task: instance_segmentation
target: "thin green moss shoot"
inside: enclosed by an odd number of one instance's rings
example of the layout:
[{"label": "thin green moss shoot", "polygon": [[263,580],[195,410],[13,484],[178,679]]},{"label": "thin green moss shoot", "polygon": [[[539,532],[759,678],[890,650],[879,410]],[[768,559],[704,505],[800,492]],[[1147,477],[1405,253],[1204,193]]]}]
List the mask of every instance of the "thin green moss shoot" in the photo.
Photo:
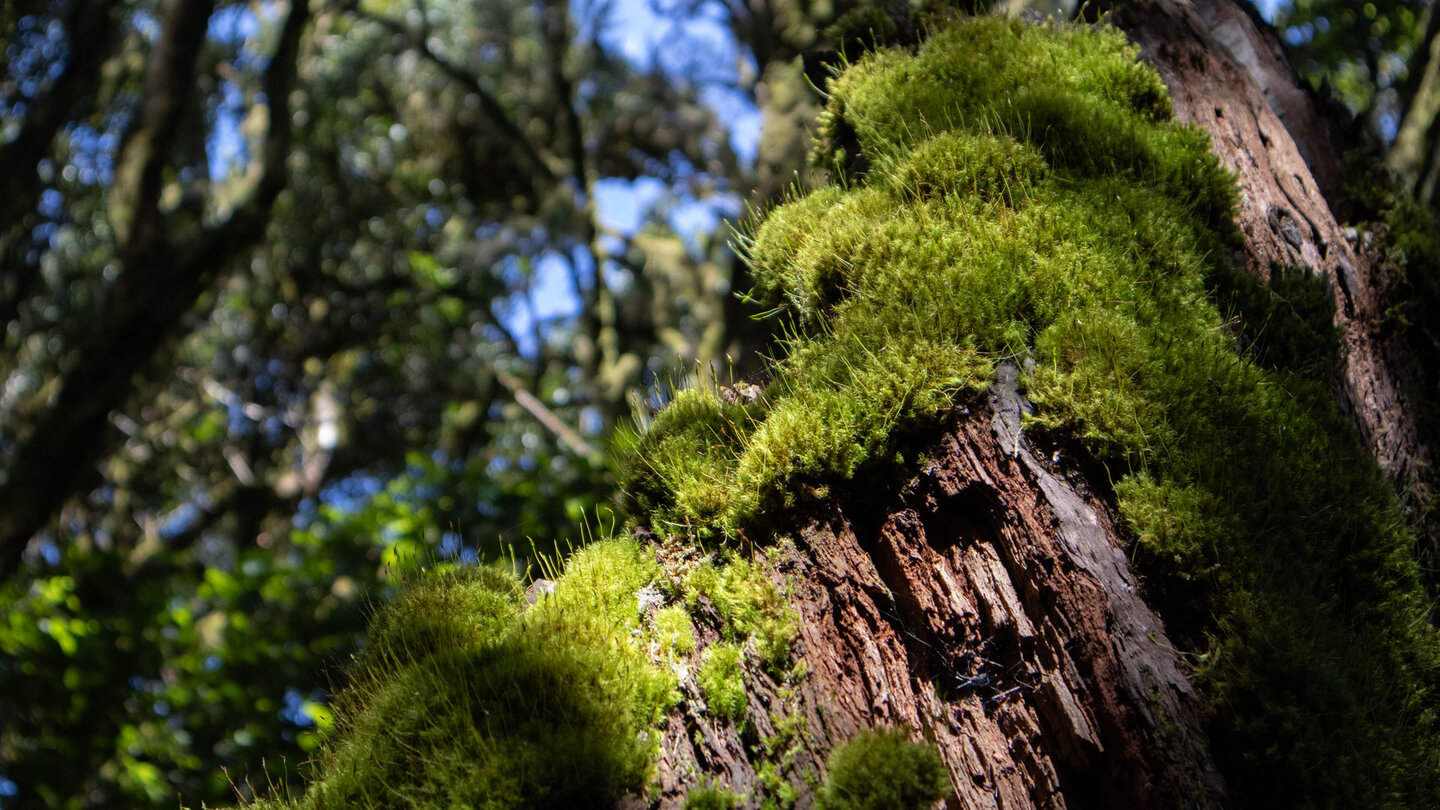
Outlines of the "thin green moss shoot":
[{"label": "thin green moss shoot", "polygon": [[623,482],[633,513],[661,532],[728,539],[765,537],[766,520],[895,456],[898,435],[943,418],[960,395],[985,389],[1002,359],[1024,366],[1026,393],[1039,409],[1029,428],[1082,444],[1108,469],[1136,538],[1135,561],[1179,645],[1188,650],[1214,706],[1216,746],[1232,781],[1253,804],[1354,807],[1440,806],[1440,755],[1434,686],[1440,673],[1440,652],[1401,511],[1323,385],[1336,343],[1322,289],[1301,269],[1279,268],[1268,291],[1241,277],[1225,257],[1239,238],[1231,220],[1237,187],[1211,153],[1206,133],[1173,121],[1166,88],[1116,30],[983,19],[938,32],[914,53],[891,51],[865,57],[831,82],[815,158],[841,179],[772,210],[741,242],[757,283],[752,297],[786,316],[791,336],[763,396],[749,404],[729,404],[707,390],[684,391],[637,444]]}]

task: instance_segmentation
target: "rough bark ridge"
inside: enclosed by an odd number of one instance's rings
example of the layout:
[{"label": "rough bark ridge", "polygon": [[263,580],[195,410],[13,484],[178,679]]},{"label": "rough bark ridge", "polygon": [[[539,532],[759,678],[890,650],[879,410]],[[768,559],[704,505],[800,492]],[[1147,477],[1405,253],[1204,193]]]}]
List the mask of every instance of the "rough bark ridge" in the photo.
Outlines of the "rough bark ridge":
[{"label": "rough bark ridge", "polygon": [[746,746],[774,737],[780,724],[803,718],[788,777],[805,796],[803,776],[808,770],[823,775],[823,754],[868,726],[905,724],[936,743],[952,775],[956,793],[947,808],[1056,808],[1084,806],[1147,808],[1228,806],[1224,785],[1209,756],[1199,701],[1157,616],[1143,602],[1127,563],[1113,512],[1073,463],[1038,452],[1019,430],[1023,401],[1015,391],[1016,367],[1006,364],[987,401],[961,410],[957,424],[933,448],[923,469],[903,485],[876,498],[840,497],[800,527],[795,548],[771,556],[777,586],[789,583],[789,601],[800,614],[801,636],[796,652],[810,667],[795,696],[787,701],[762,673],[754,673],[748,716],[756,726],[752,740],[693,711],[699,692],[687,684],[690,711],[672,721],[662,746],[660,807],[679,807],[699,772],[719,775],[735,792],[764,795]]},{"label": "rough bark ridge", "polygon": [[[1345,205],[1334,121],[1327,120],[1286,59],[1277,37],[1248,6],[1226,0],[1136,0],[1118,5],[1115,21],[1127,31],[1169,87],[1177,118],[1208,130],[1221,162],[1239,175],[1243,192],[1237,218],[1245,238],[1243,263],[1253,275],[1269,280],[1276,266],[1298,267],[1327,279],[1335,300],[1335,324],[1343,330],[1343,358],[1337,398],[1388,478],[1409,493],[1416,506],[1424,508],[1436,492],[1437,477],[1432,448],[1425,445],[1407,401],[1413,382],[1404,377],[1403,345],[1386,325],[1374,257],[1348,241],[1336,214]],[[1432,553],[1439,538],[1431,536]]]}]

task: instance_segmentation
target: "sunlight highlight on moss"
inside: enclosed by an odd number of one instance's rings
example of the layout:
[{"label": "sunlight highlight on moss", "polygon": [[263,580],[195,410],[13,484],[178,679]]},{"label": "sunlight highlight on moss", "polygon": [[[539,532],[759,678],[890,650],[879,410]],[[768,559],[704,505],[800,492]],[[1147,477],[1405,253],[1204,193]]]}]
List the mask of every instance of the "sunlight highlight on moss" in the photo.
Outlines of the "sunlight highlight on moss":
[{"label": "sunlight highlight on moss", "polygon": [[552,593],[527,609],[520,583],[511,574],[491,568],[446,568],[423,575],[377,614],[348,686],[335,703],[336,728],[326,737],[319,756],[317,777],[302,799],[287,804],[261,803],[257,807],[332,808],[575,807],[644,786],[660,735],[656,725],[677,698],[675,674],[649,659],[644,593],[660,571],[632,540],[604,540],[575,552]]}]

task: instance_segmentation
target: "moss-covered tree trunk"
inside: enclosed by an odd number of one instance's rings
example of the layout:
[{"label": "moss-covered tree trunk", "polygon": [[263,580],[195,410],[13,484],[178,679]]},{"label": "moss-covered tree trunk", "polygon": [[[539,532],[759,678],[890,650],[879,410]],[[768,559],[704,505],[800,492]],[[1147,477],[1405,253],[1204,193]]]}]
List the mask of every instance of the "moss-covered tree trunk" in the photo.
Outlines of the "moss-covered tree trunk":
[{"label": "moss-covered tree trunk", "polygon": [[[1260,21],[1252,5],[1222,0],[1139,0],[1121,5],[1116,16],[1170,88],[1177,116],[1210,132],[1215,153],[1239,178],[1243,193],[1237,216],[1246,240],[1240,261],[1251,274],[1267,280],[1292,269],[1324,279],[1334,299],[1334,321],[1344,340],[1336,396],[1389,480],[1406,493],[1416,513],[1429,514],[1440,478],[1435,462],[1434,437],[1421,428],[1417,404],[1436,395],[1422,390],[1426,371],[1407,361],[1404,333],[1386,311],[1385,283],[1376,253],[1353,241],[1358,234],[1343,227],[1351,215],[1341,174],[1343,111],[1316,98],[1286,60],[1274,30]],[[1432,557],[1440,560],[1440,543],[1432,517],[1426,531]]]},{"label": "moss-covered tree trunk", "polygon": [[1420,492],[1430,471],[1379,314],[1376,271],[1337,226],[1339,159],[1322,117],[1263,26],[1235,0],[1140,0],[1115,14],[1159,79],[1112,28],[965,19],[919,45],[862,59],[832,82],[814,158],[841,179],[770,211],[746,241],[758,298],[789,314],[792,338],[767,385],[680,391],[631,448],[621,482],[633,536],[603,540],[574,553],[555,582],[534,582],[524,598],[508,573],[451,571],[423,582],[377,618],[302,808],[379,807],[927,808],[943,798],[948,808],[1433,807],[1440,803],[1440,647],[1404,515],[1381,473]]},{"label": "moss-covered tree trunk", "polygon": [[805,674],[789,687],[756,666],[746,673],[748,725],[718,721],[694,683],[681,684],[688,700],[671,716],[661,747],[661,807],[679,807],[697,781],[724,773],[723,782],[740,797],[784,796],[777,776],[792,776],[799,807],[810,806],[804,774],[824,775],[826,754],[869,727],[904,726],[936,744],[957,791],[947,807],[980,808],[1072,807],[1161,808],[1228,806],[1225,788],[1209,754],[1200,701],[1157,615],[1145,604],[1127,561],[1115,511],[1097,491],[1107,490],[1063,452],[1040,452],[1020,431],[1023,402],[1010,364],[987,395],[962,408],[912,477],[880,490],[836,492],[794,527],[796,539],[759,556],[799,618],[800,636],[791,654],[803,662]]},{"label": "moss-covered tree trunk", "polygon": [[[904,726],[936,744],[953,780],[949,808],[1222,807],[1234,805],[1206,735],[1204,702],[1187,679],[1187,656],[1168,642],[1162,620],[1144,601],[1104,470],[1033,443],[1019,428],[1024,402],[1011,363],[991,391],[962,408],[924,454],[925,463],[887,488],[836,489],[792,528],[793,545],[754,537],[775,586],[783,588],[802,628],[795,652],[808,674],[790,687],[756,668],[746,674],[748,727],[717,722],[694,682],[682,683],[687,700],[671,715],[661,747],[660,807],[682,807],[685,794],[719,774],[738,796],[795,796],[802,808],[813,799],[802,774],[824,775],[826,753],[867,727]],[[1230,0],[1144,0],[1119,6],[1114,17],[1168,84],[1178,118],[1208,130],[1221,163],[1240,177],[1243,250],[1231,258],[1262,280],[1299,269],[1327,280],[1343,345],[1336,395],[1385,473],[1424,504],[1435,477],[1406,401],[1395,345],[1387,342],[1372,257],[1347,240],[1336,212],[1345,205],[1335,127],[1286,61],[1274,33],[1248,5]]]}]

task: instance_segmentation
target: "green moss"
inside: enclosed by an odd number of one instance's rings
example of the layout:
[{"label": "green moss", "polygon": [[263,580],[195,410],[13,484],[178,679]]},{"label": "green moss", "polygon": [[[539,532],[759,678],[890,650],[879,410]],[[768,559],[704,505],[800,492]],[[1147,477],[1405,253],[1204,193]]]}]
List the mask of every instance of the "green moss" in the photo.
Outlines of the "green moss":
[{"label": "green moss", "polygon": [[695,651],[696,642],[689,614],[683,605],[672,605],[656,611],[653,618],[654,635],[665,652],[678,655],[689,655]]},{"label": "green moss", "polygon": [[684,810],[732,810],[741,806],[743,798],[725,788],[703,785],[692,789],[685,795]]},{"label": "green moss", "polygon": [[825,39],[832,43],[846,59],[854,60],[867,51],[895,40],[899,34],[899,28],[895,20],[886,9],[875,6],[864,6],[850,10],[842,15],[824,31]]},{"label": "green moss", "polygon": [[[758,760],[755,765],[761,807],[774,808],[788,808],[794,806],[799,797],[799,790],[789,777],[798,756],[806,744],[806,716],[803,712],[793,711],[794,689],[784,687],[779,694],[779,701],[770,714],[770,721],[775,732],[761,741]],[[807,774],[813,784],[813,775]]]},{"label": "green moss", "polygon": [[[938,33],[916,51],[869,55],[832,82],[817,157],[843,175],[840,182],[771,211],[743,245],[757,281],[753,296],[789,318],[794,328],[766,392],[697,477],[672,472],[659,454],[635,459],[653,486],[678,487],[649,519],[669,533],[704,532],[730,539],[764,537],[766,524],[837,483],[887,468],[901,434],[934,423],[963,394],[987,387],[1001,359],[1033,360],[1022,382],[1038,410],[1029,426],[1083,445],[1107,467],[1136,538],[1136,562],[1179,645],[1193,652],[1199,680],[1213,700],[1216,738],[1232,782],[1252,804],[1431,807],[1440,801],[1440,754],[1435,697],[1440,651],[1400,510],[1323,383],[1337,351],[1324,288],[1307,274],[1278,269],[1269,288],[1245,281],[1226,261],[1238,235],[1230,219],[1237,191],[1199,131],[1172,121],[1164,88],[1117,31],[1069,26],[1032,27],[985,18]],[[657,446],[692,429],[677,419],[650,440]]]},{"label": "green moss", "polygon": [[1275,265],[1267,283],[1238,268],[1218,274],[1214,280],[1214,296],[1222,309],[1236,315],[1238,336],[1248,354],[1267,368],[1328,382],[1338,367],[1342,334],[1334,324],[1334,299],[1332,290],[1325,277],[1302,268]]},{"label": "green moss", "polygon": [[706,523],[729,509],[725,472],[734,464],[742,443],[753,428],[753,415],[761,406],[724,403],[708,388],[680,391],[672,402],[661,412],[630,453],[633,460],[622,471],[619,482],[627,509],[633,514],[648,514],[654,524],[663,526],[668,519]]},{"label": "green moss", "polygon": [[798,617],[761,567],[735,554],[726,554],[721,563],[706,562],[697,567],[685,580],[685,597],[688,604],[695,605],[703,596],[723,620],[722,633],[728,641],[752,647],[763,665],[775,676],[781,676],[789,663],[791,645],[798,632]]},{"label": "green moss", "polygon": [[513,575],[497,568],[479,567],[475,568],[444,568],[426,573],[424,586],[403,589],[391,603],[378,611],[369,623],[365,644],[357,658],[355,671],[368,672],[401,668],[442,652],[471,649],[492,639],[512,622],[523,595],[523,587]]},{"label": "green moss", "polygon": [[983,200],[998,200],[1008,205],[1028,196],[1033,187],[1047,175],[1048,165],[1039,151],[1029,144],[1020,143],[1008,137],[977,136],[959,132],[945,132],[925,141],[907,155],[903,163],[882,173],[894,194],[903,198],[917,200],[956,195],[976,196]]},{"label": "green moss", "polygon": [[711,646],[703,652],[697,678],[697,682],[712,715],[723,720],[737,721],[743,719],[748,700],[742,669],[743,650],[738,645],[731,643],[720,643]]},{"label": "green moss", "polygon": [[827,764],[828,776],[817,794],[816,807],[820,810],[928,810],[935,802],[952,794],[949,773],[932,745],[911,742],[905,729],[864,731],[832,751]]},{"label": "green moss", "polygon": [[491,569],[455,568],[422,577],[377,615],[347,687],[334,704],[337,726],[327,737],[317,763],[316,777],[303,798],[281,806],[309,808],[575,807],[643,787],[659,736],[654,726],[677,697],[674,675],[647,659],[642,604],[636,595],[654,581],[659,569],[632,541],[609,540],[584,548],[572,557],[553,594],[522,613],[523,593],[512,576]]},{"label": "green moss", "polygon": [[[712,390],[683,391],[637,442],[620,480],[631,513],[666,535],[741,540],[767,536],[766,523],[839,483],[891,468],[900,436],[944,419],[959,397],[984,390],[1001,360],[1032,360],[1023,381],[1038,410],[1030,426],[1083,445],[1107,468],[1136,539],[1136,560],[1178,644],[1189,650],[1214,709],[1214,736],[1232,785],[1254,806],[1419,807],[1440,805],[1440,757],[1435,694],[1440,652],[1400,511],[1321,380],[1333,346],[1319,293],[1306,277],[1282,272],[1269,290],[1243,289],[1223,257],[1236,234],[1229,218],[1236,191],[1200,132],[1171,121],[1165,89],[1118,33],[1104,28],[1023,25],[985,18],[938,33],[916,52],[868,55],[832,83],[818,154],[842,180],[773,210],[745,244],[760,299],[788,318],[791,336],[763,396],[747,404],[724,403]],[[317,777],[305,797],[284,807],[570,807],[643,788],[657,747],[656,725],[678,696],[669,657],[694,654],[694,630],[679,606],[653,610],[662,593],[682,589],[693,616],[719,616],[721,641],[702,652],[696,681],[717,718],[744,719],[748,661],[788,681],[797,622],[763,565],[725,552],[673,584],[634,542],[605,540],[573,555],[553,594],[525,610],[517,583],[492,570],[448,571],[425,577],[377,616],[318,760]],[[895,731],[864,735],[833,753],[820,800],[829,807],[924,806],[948,789],[935,753]],[[785,772],[796,735],[784,731],[754,751],[764,802],[780,806],[797,798]]]}]

